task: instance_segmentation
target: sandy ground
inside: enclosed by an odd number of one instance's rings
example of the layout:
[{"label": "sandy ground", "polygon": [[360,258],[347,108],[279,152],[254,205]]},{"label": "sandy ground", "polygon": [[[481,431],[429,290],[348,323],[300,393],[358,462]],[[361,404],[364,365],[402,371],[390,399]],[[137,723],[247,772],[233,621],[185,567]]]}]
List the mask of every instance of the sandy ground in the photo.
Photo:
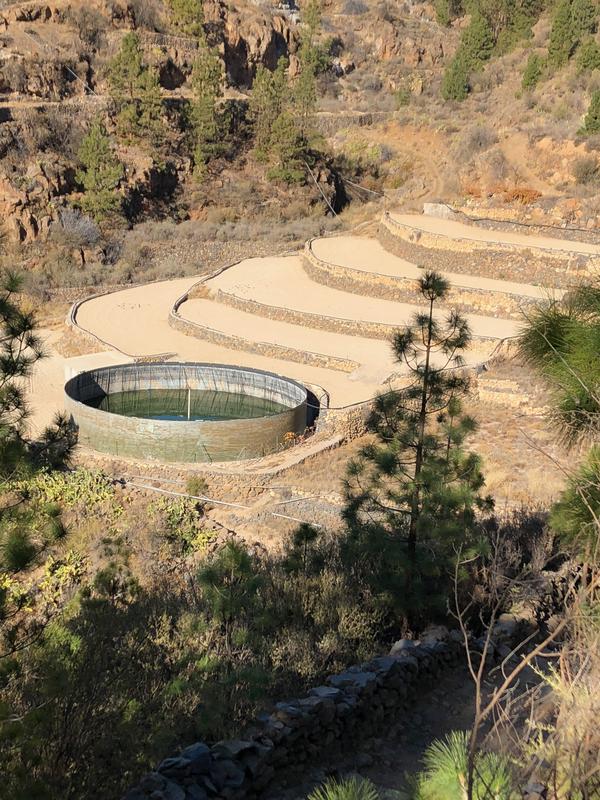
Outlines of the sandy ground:
[{"label": "sandy ground", "polygon": [[391,218],[399,223],[411,226],[422,231],[454,238],[459,238],[491,244],[513,244],[529,248],[536,248],[554,250],[582,254],[600,255],[600,245],[515,232],[491,230],[477,227],[456,221],[422,215],[391,213]]},{"label": "sandy ground", "polygon": [[[298,256],[274,258],[261,258],[244,261],[207,283],[210,288],[269,305],[349,320],[382,323],[399,327],[406,324],[416,312],[414,305],[353,294],[314,283],[305,272]],[[474,335],[499,339],[516,335],[519,327],[518,322],[477,315],[466,315]],[[202,321],[198,313],[193,310],[200,301],[190,300],[180,308],[182,315],[195,321]],[[297,332],[295,346],[308,350],[313,349],[298,343],[304,341],[305,329],[299,340]],[[347,354],[354,359],[352,348]],[[438,317],[443,318],[446,312],[440,312]],[[254,317],[258,326],[260,318]],[[319,337],[325,335],[321,330]],[[374,240],[363,240],[369,243]]]},{"label": "sandy ground", "polygon": [[[416,280],[423,276],[423,269],[386,251],[379,241],[357,237],[331,237],[317,239],[312,242],[312,252],[319,258],[331,264],[343,266],[366,272],[395,277],[407,278]],[[537,299],[545,299],[549,292],[542,287],[527,284],[467,275],[460,273],[445,272],[444,274],[454,288],[483,289],[488,291]],[[563,294],[554,289],[553,296]]]},{"label": "sandy ground", "polygon": [[[325,387],[330,393],[332,405],[345,405],[367,399],[375,394],[381,381],[379,376],[357,380],[354,376],[332,370],[309,366],[239,351],[235,351],[191,337],[172,329],[168,323],[169,311],[176,299],[196,282],[194,277],[182,280],[166,281],[121,291],[94,299],[81,305],[77,318],[79,325],[126,352],[137,355],[149,355],[165,352],[173,353],[175,359],[187,361],[205,361],[215,363],[229,363],[275,372],[303,382]],[[223,306],[215,305],[217,317],[223,315]],[[303,328],[297,328],[297,339],[301,343]],[[241,317],[250,316],[236,311]]]},{"label": "sandy ground", "polygon": [[[69,375],[86,368],[127,361],[136,356],[169,353],[173,359],[235,364],[280,373],[307,384],[323,387],[329,392],[333,408],[365,401],[376,394],[384,380],[397,369],[388,342],[345,334],[339,334],[256,316],[204,298],[188,300],[180,309],[182,316],[216,330],[253,341],[282,345],[298,350],[351,359],[359,365],[353,373],[304,365],[295,361],[267,357],[211,344],[172,329],[167,320],[174,301],[192,287],[196,279],[190,277],[138,286],[96,298],[83,304],[78,311],[77,324],[106,342],[106,351],[75,359],[63,358],[54,347],[60,333],[46,332],[51,356],[38,367],[32,380],[32,431],[41,430],[63,406],[62,387]],[[359,334],[362,321],[380,322],[392,326],[403,326],[415,311],[414,305],[352,294],[316,284],[305,273],[300,256],[249,259],[225,271],[208,285],[213,291],[218,289],[266,304],[354,321]],[[391,275],[419,276],[419,268],[387,253],[376,240],[344,236],[314,241],[315,254],[340,265]],[[600,252],[594,245],[476,229],[458,223],[416,215],[397,215],[398,219],[428,230],[434,230],[450,236],[465,236],[491,242],[499,240],[577,252]],[[477,343],[467,358],[469,364],[482,363],[499,339],[517,334],[518,322],[470,314],[469,319],[474,335],[491,338],[489,342]],[[542,288],[461,275],[462,286],[542,297]]]},{"label": "sandy ground", "polygon": [[47,357],[38,362],[28,386],[28,400],[31,414],[28,423],[29,432],[34,436],[51,423],[56,413],[64,411],[64,384],[72,376],[83,370],[127,362],[131,360],[113,351],[98,352],[72,358],[66,358],[57,351],[56,346],[64,332],[53,330],[41,330],[40,335],[43,340]]}]

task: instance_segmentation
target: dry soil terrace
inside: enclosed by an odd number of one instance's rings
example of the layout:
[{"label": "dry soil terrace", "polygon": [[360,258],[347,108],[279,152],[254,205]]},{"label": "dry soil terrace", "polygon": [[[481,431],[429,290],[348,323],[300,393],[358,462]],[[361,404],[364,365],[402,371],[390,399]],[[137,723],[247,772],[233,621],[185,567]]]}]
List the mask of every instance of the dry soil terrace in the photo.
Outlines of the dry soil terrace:
[{"label": "dry soil terrace", "polygon": [[[330,394],[332,405],[344,405],[362,401],[375,394],[381,382],[380,378],[359,380],[346,373],[231,349],[189,336],[170,327],[168,320],[170,311],[176,300],[194,285],[194,278],[188,278],[149,284],[97,297],[82,304],[77,312],[77,325],[129,355],[146,356],[169,352],[180,360],[220,363],[227,363],[275,372],[303,382],[325,387]],[[217,316],[228,310],[215,303]],[[298,335],[302,335],[302,329],[298,328]],[[287,327],[281,322],[282,330]],[[352,357],[347,351],[346,357]]]},{"label": "dry soil terrace", "polygon": [[474,241],[488,244],[513,245],[527,249],[537,249],[561,251],[568,253],[600,256],[600,245],[564,239],[560,239],[533,234],[485,229],[453,220],[418,214],[404,214],[392,212],[388,215],[394,221],[424,232],[446,237],[450,239],[459,239]]},{"label": "dry soil terrace", "polygon": [[[244,261],[208,282],[207,287],[244,299],[279,308],[354,321],[359,334],[361,322],[371,322],[400,327],[408,322],[415,313],[415,305],[350,293],[315,283],[304,271],[301,259],[295,255],[277,258],[259,258]],[[474,336],[495,339],[511,338],[518,333],[519,325],[516,321],[478,315],[465,315],[469,321]],[[205,316],[207,312],[206,301],[191,299],[180,308],[182,316],[193,321],[210,325]],[[327,352],[319,342],[324,335],[322,331],[316,339],[307,331],[300,333],[297,326],[290,326],[295,329],[293,342],[284,342],[302,349],[311,350],[314,343],[317,352]],[[382,246],[373,240],[355,239],[360,258],[368,259],[369,245],[374,245],[375,258]],[[360,361],[360,357],[354,355],[354,349],[361,347],[357,337],[351,337],[351,341],[343,344],[351,349],[344,351],[346,356]],[[245,330],[245,335],[254,337],[261,332],[262,320],[254,316],[254,328]],[[224,310],[218,304],[209,317],[221,330],[223,323],[219,323],[219,315]],[[423,271],[414,266],[416,277],[421,276]],[[332,238],[329,250],[334,250],[336,241]],[[338,258],[345,255],[344,250],[337,250]],[[443,318],[448,311],[439,311],[438,317]],[[390,260],[402,261],[386,253]],[[350,249],[347,237],[343,243]]]},{"label": "dry soil terrace", "polygon": [[[166,352],[181,360],[229,363],[275,372],[328,390],[334,408],[360,402],[374,396],[387,376],[396,371],[389,344],[382,339],[368,339],[360,335],[360,323],[369,322],[392,327],[405,324],[417,306],[342,291],[315,283],[305,273],[301,256],[250,259],[239,263],[208,282],[213,298],[192,298],[180,306],[181,317],[233,338],[229,348],[176,330],[169,325],[169,315],[176,300],[191,289],[196,281],[190,277],[144,285],[90,299],[79,307],[75,323],[105,342],[107,352],[94,355],[93,366]],[[313,241],[312,245],[316,256],[329,263],[370,272],[412,278],[422,274],[418,267],[390,254],[374,239],[343,236]],[[558,250],[600,254],[600,247],[583,243],[472,228],[461,223],[416,215],[393,215],[398,221],[450,237],[468,237],[492,244],[496,241]],[[46,424],[61,407],[61,384],[71,368],[70,361],[55,354],[33,381],[34,427]],[[253,341],[357,361],[358,368],[351,373],[247,351],[251,348],[237,349],[233,336],[252,345]],[[471,364],[482,362],[500,339],[512,336],[518,331],[518,321],[470,314],[469,318],[474,335],[490,339],[478,344],[467,357]],[[535,298],[544,296],[543,288],[467,275],[447,275],[456,286],[468,289],[484,289]],[[277,309],[276,319],[242,310],[215,301],[216,290]],[[323,330],[309,315],[329,316],[345,321],[342,334]],[[287,309],[308,315],[307,319],[295,317],[295,323],[284,319]],[[41,382],[52,388],[46,399],[40,400]]]},{"label": "dry soil terrace", "polygon": [[[365,272],[393,277],[418,280],[423,274],[422,268],[387,251],[378,240],[341,236],[315,239],[310,244],[311,250],[316,257],[328,263]],[[444,272],[445,276],[454,288],[476,289],[534,299],[545,299],[548,295],[548,290],[542,287],[529,284],[469,275],[462,273]],[[553,289],[552,296],[561,296],[561,292]],[[418,220],[429,218],[418,216]]]}]

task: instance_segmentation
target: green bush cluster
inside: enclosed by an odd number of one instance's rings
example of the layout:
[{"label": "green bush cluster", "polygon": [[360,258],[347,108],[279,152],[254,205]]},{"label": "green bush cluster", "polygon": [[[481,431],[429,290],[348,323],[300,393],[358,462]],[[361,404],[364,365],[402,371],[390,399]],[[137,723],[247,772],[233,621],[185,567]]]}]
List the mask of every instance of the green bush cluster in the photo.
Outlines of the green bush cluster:
[{"label": "green bush cluster", "polygon": [[522,87],[525,89],[534,89],[543,75],[545,67],[545,60],[539,55],[535,53],[530,53],[523,75],[522,82]]},{"label": "green bush cluster", "polygon": [[551,67],[559,68],[565,65],[573,56],[582,43],[596,30],[598,10],[593,0],[559,0],[555,8],[548,49],[548,62]]},{"label": "green bush cluster", "polygon": [[600,46],[593,38],[589,38],[582,44],[577,53],[576,60],[577,70],[579,73],[590,72],[600,68]]},{"label": "green bush cluster", "polygon": [[[532,0],[522,3],[511,0],[473,0],[459,9],[472,15],[470,23],[461,36],[459,47],[443,76],[441,89],[442,97],[447,100],[465,100],[470,90],[470,76],[481,69],[493,55],[507,52],[521,40],[530,36],[532,26],[538,18],[543,8],[542,0]],[[438,7],[438,15],[442,20],[451,19],[459,10],[446,5],[445,0]]]},{"label": "green bush cluster", "polygon": [[580,132],[584,135],[590,135],[600,133],[600,91],[598,90],[593,92],[588,109],[584,119],[584,123]]}]

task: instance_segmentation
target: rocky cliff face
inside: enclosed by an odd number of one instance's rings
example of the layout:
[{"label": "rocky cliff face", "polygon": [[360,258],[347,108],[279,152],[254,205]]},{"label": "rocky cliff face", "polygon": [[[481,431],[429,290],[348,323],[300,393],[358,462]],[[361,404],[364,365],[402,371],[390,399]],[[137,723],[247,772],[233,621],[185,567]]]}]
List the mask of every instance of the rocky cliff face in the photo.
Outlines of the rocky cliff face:
[{"label": "rocky cliff face", "polygon": [[[191,37],[179,36],[168,25],[163,0],[32,0],[0,8],[0,208],[13,240],[21,243],[46,235],[65,194],[74,188],[74,152],[67,154],[62,139],[66,121],[76,121],[80,127],[105,107],[105,62],[117,49],[125,30],[137,30],[150,61],[157,67],[166,98],[177,104],[186,93],[197,44]],[[361,75],[365,89],[370,75],[385,93],[393,92],[399,86],[398,71],[413,71],[422,87],[422,73],[438,70],[453,45],[453,36],[437,26],[432,5],[412,0],[376,2],[357,0],[323,0],[323,41],[334,42],[337,54],[329,79],[333,84],[351,73]],[[259,64],[274,70],[280,57],[289,57],[291,74],[296,69],[301,27],[295,2],[278,3],[274,0],[204,0],[205,23],[209,38],[221,53],[230,90],[246,92],[251,86]],[[128,179],[137,185],[152,173],[141,167],[140,154],[125,149],[121,155],[128,168]],[[331,175],[316,178],[323,191],[336,205],[339,189]],[[357,81],[349,94],[340,83],[339,100],[354,109],[362,84]],[[190,164],[178,162],[174,145],[175,172],[181,178]],[[145,196],[152,192],[150,176],[147,187],[138,190]],[[54,133],[44,130],[54,125]]]}]

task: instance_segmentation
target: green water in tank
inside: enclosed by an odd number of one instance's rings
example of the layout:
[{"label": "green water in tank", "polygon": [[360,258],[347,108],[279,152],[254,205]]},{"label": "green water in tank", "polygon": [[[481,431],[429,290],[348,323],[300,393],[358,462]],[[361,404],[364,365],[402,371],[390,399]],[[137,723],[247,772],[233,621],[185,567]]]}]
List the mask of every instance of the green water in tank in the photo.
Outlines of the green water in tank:
[{"label": "green water in tank", "polygon": [[248,419],[274,415],[287,410],[287,406],[268,398],[256,397],[245,394],[219,391],[180,390],[150,389],[114,393],[89,401],[88,405],[112,413],[130,417],[170,421]]}]

